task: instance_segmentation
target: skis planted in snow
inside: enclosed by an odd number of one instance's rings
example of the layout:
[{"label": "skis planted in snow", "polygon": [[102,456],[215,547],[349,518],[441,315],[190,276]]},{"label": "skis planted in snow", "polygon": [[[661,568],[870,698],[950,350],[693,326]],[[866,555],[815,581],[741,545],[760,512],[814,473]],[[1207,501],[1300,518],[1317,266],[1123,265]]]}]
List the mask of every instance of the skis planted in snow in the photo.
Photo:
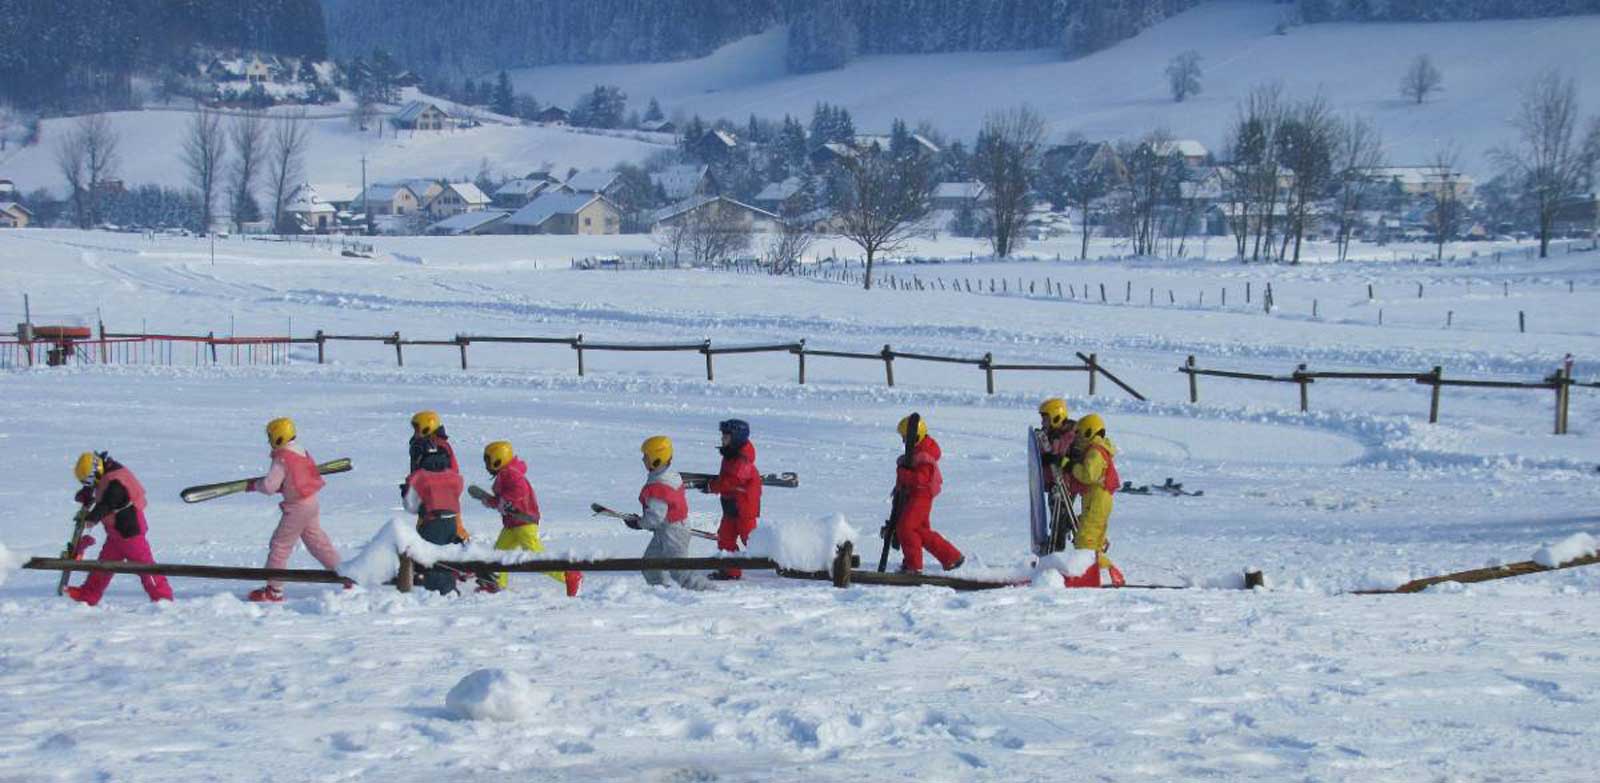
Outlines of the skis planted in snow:
[{"label": "skis planted in snow", "polygon": [[[897,533],[897,525],[904,506],[906,493],[897,486],[893,496],[890,515],[879,532],[883,542],[877,569],[880,574],[887,571],[889,553],[891,549],[900,550],[900,544]],[[919,413],[913,411],[907,419],[905,434],[903,438],[904,448],[903,457],[908,460],[913,454],[918,441],[917,433],[920,428],[921,418]]]},{"label": "skis planted in snow", "polygon": [[[638,515],[628,514],[611,509],[599,503],[591,503],[591,511],[598,516],[606,516],[621,520],[638,519]],[[686,526],[691,535],[713,541],[717,541],[717,535],[711,532]]]},{"label": "skis planted in snow", "polygon": [[[539,521],[528,515],[516,510],[507,508],[496,508],[498,512],[524,524],[538,524]],[[470,485],[467,490],[468,494],[473,498],[480,501],[490,500],[494,497],[491,493],[476,485]]]},{"label": "skis planted in snow", "polygon": [[[63,551],[62,560],[81,560],[87,547],[85,532],[88,522],[87,515],[92,506],[92,502],[84,504],[74,516],[74,525],[71,537]],[[56,593],[58,596],[63,595],[70,579],[71,571],[64,569],[60,576]],[[92,543],[92,539],[88,539],[88,543]]]},{"label": "skis planted in snow", "polygon": [[[800,485],[797,473],[791,472],[778,472],[761,475],[762,484],[769,487],[796,488]],[[681,472],[679,474],[687,488],[696,489],[702,489],[718,474]]]},{"label": "skis planted in snow", "polygon": [[[247,491],[250,482],[260,480],[265,477],[253,477],[255,478],[192,486],[182,490],[179,496],[187,503],[197,503]],[[347,472],[353,468],[350,458],[342,458],[319,464],[317,467],[320,474],[325,475]]]},{"label": "skis planted in snow", "polygon": [[[1035,553],[1042,556],[1065,550],[1077,529],[1078,521],[1069,496],[1066,491],[1067,482],[1059,462],[1053,459],[1049,463],[1045,463],[1046,435],[1041,428],[1029,428],[1029,471],[1031,528]],[[1041,485],[1045,470],[1050,474],[1052,486],[1047,489]]]}]

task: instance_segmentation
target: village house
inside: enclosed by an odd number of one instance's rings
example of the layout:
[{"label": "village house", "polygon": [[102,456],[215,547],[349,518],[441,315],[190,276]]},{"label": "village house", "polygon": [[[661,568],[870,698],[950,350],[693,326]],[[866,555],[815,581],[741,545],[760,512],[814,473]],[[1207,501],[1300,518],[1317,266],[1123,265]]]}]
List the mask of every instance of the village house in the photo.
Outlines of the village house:
[{"label": "village house", "polygon": [[981,182],[944,182],[936,185],[932,197],[932,205],[935,210],[956,211],[963,209],[976,209],[986,194],[986,188]]},{"label": "village house", "polygon": [[642,121],[638,128],[643,131],[657,133],[674,134],[678,131],[676,125],[669,120],[663,119],[659,120]]},{"label": "village house", "polygon": [[781,224],[781,220],[776,214],[723,196],[697,196],[657,211],[653,217],[651,231],[656,232],[666,231],[690,221],[703,221],[708,224],[719,224],[725,220],[730,221],[737,230],[761,232],[776,230]]},{"label": "village house", "polygon": [[1186,166],[1193,168],[1203,167],[1208,164],[1210,155],[1209,150],[1201,142],[1191,139],[1178,139],[1160,143],[1155,150],[1158,155],[1167,156],[1175,155],[1181,157]]},{"label": "village house", "polygon": [[429,215],[437,219],[468,212],[482,211],[490,205],[491,199],[473,183],[467,182],[457,182],[443,184],[436,194],[429,199],[424,208]]},{"label": "village house", "polygon": [[27,228],[32,221],[33,215],[24,205],[11,201],[0,201],[0,228]]},{"label": "village house", "polygon": [[420,211],[422,202],[414,191],[405,184],[373,184],[357,196],[353,206],[357,209],[375,216],[395,215],[399,216],[414,215]]},{"label": "village house", "polygon": [[707,165],[681,164],[668,167],[659,172],[649,174],[651,181],[665,196],[669,201],[680,201],[696,195],[714,195],[719,189]]},{"label": "village house", "polygon": [[320,234],[334,233],[341,227],[338,218],[339,208],[322,197],[317,188],[309,184],[302,184],[291,193],[284,206],[284,212],[290,225],[301,233]]},{"label": "village house", "polygon": [[725,160],[732,155],[739,145],[737,137],[731,132],[718,129],[712,129],[707,131],[698,138],[687,145],[690,153],[702,160],[709,162],[717,162]]},{"label": "village house", "polygon": [[412,100],[392,116],[391,122],[396,128],[417,131],[435,131],[453,128],[458,124],[452,116],[431,102],[416,100]]},{"label": "village house", "polygon": [[621,210],[605,196],[595,193],[546,193],[539,196],[501,222],[496,224],[495,233],[587,235],[619,234],[621,226]]},{"label": "village house", "polygon": [[523,178],[506,181],[492,194],[492,203],[494,207],[510,210],[520,209],[534,198],[555,186],[553,179],[539,179]]},{"label": "village house", "polygon": [[1408,197],[1437,196],[1449,182],[1448,186],[1455,191],[1455,198],[1460,201],[1470,201],[1475,191],[1475,179],[1463,173],[1431,165],[1416,166],[1394,166],[1372,169],[1369,175],[1372,181],[1382,184],[1396,186],[1401,193]]},{"label": "village house", "polygon": [[426,229],[426,234],[440,236],[456,236],[501,233],[497,228],[510,216],[511,211],[490,209],[458,213],[430,225]]},{"label": "village house", "polygon": [[565,110],[556,106],[547,106],[537,113],[534,118],[536,122],[548,125],[564,126],[569,122],[569,113]]},{"label": "village house", "polygon": [[785,215],[797,209],[803,209],[809,206],[803,180],[797,177],[790,177],[779,182],[766,184],[753,199],[753,205],[770,213]]},{"label": "village house", "polygon": [[565,182],[565,189],[572,193],[583,194],[600,194],[608,197],[614,197],[620,185],[620,175],[615,171],[587,170],[574,175]]}]

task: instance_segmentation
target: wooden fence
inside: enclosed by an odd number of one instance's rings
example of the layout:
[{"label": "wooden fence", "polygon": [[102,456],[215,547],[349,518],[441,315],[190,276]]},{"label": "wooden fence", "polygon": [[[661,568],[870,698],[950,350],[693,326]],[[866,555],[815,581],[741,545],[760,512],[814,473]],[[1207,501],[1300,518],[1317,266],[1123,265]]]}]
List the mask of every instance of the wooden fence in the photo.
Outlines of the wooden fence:
[{"label": "wooden fence", "polygon": [[1297,384],[1299,391],[1299,408],[1301,412],[1309,412],[1309,386],[1320,380],[1403,380],[1430,387],[1429,423],[1438,423],[1442,388],[1449,387],[1544,390],[1554,394],[1554,435],[1568,434],[1568,417],[1571,388],[1600,388],[1600,382],[1579,382],[1572,379],[1572,364],[1568,363],[1549,376],[1537,381],[1512,381],[1444,378],[1442,367],[1436,366],[1427,372],[1384,371],[1364,372],[1312,371],[1302,362],[1290,373],[1284,375],[1200,368],[1191,354],[1177,371],[1188,375],[1190,403],[1199,403],[1198,377],[1203,376],[1262,382]]}]

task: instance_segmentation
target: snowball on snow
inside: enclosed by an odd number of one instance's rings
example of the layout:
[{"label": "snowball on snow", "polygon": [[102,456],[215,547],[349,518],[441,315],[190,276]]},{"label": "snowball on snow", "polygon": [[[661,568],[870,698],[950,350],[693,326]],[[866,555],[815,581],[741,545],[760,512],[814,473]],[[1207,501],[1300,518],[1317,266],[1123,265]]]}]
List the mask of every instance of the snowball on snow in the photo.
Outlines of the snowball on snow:
[{"label": "snowball on snow", "polygon": [[842,514],[835,514],[807,521],[764,522],[751,536],[746,556],[771,558],[784,569],[810,571],[828,571],[832,563],[838,546],[846,541],[855,541],[859,535]]},{"label": "snowball on snow", "polygon": [[472,672],[457,683],[446,695],[446,708],[460,719],[476,720],[517,721],[529,717],[537,710],[549,704],[550,694],[531,685],[527,679],[517,672],[496,668],[487,668]]},{"label": "snowball on snow", "polygon": [[1579,532],[1554,545],[1545,545],[1533,554],[1532,560],[1542,566],[1552,568],[1579,558],[1595,554],[1600,548],[1600,541],[1587,533]]},{"label": "snowball on snow", "polygon": [[14,555],[0,542],[0,585],[4,584],[10,572],[17,569],[22,561]]}]

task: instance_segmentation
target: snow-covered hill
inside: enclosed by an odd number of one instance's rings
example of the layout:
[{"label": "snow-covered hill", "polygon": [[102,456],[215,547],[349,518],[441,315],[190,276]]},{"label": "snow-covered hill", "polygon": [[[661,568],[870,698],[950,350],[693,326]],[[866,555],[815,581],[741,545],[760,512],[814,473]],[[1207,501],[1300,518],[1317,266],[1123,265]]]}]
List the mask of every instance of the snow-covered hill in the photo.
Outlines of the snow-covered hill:
[{"label": "snow-covered hill", "polygon": [[[741,121],[750,114],[777,116],[787,112],[806,118],[819,100],[847,107],[861,130],[885,130],[893,119],[928,120],[959,138],[974,136],[986,112],[1026,102],[1043,112],[1056,136],[1077,132],[1093,138],[1134,136],[1159,127],[1217,148],[1239,99],[1259,83],[1280,80],[1290,95],[1308,96],[1320,90],[1339,111],[1372,115],[1384,132],[1393,162],[1422,163],[1442,142],[1458,144],[1469,171],[1484,172],[1486,149],[1510,139],[1506,118],[1515,110],[1518,89],[1544,67],[1558,67],[1578,78],[1586,110],[1600,112],[1599,16],[1453,23],[1343,23],[1300,26],[1276,36],[1283,6],[1258,2],[1214,2],[1187,11],[1109,49],[1067,62],[1054,50],[863,57],[840,70],[791,77],[783,68],[784,37],[781,29],[736,42],[701,60],[651,65],[546,67],[515,72],[517,88],[546,101],[569,102],[596,83],[618,84],[638,104],[655,96],[668,110]],[[1402,101],[1397,89],[1404,67],[1420,53],[1430,54],[1444,75],[1446,91],[1422,107]],[[1203,55],[1204,93],[1182,104],[1172,103],[1162,69],[1175,54],[1190,48]]]}]

